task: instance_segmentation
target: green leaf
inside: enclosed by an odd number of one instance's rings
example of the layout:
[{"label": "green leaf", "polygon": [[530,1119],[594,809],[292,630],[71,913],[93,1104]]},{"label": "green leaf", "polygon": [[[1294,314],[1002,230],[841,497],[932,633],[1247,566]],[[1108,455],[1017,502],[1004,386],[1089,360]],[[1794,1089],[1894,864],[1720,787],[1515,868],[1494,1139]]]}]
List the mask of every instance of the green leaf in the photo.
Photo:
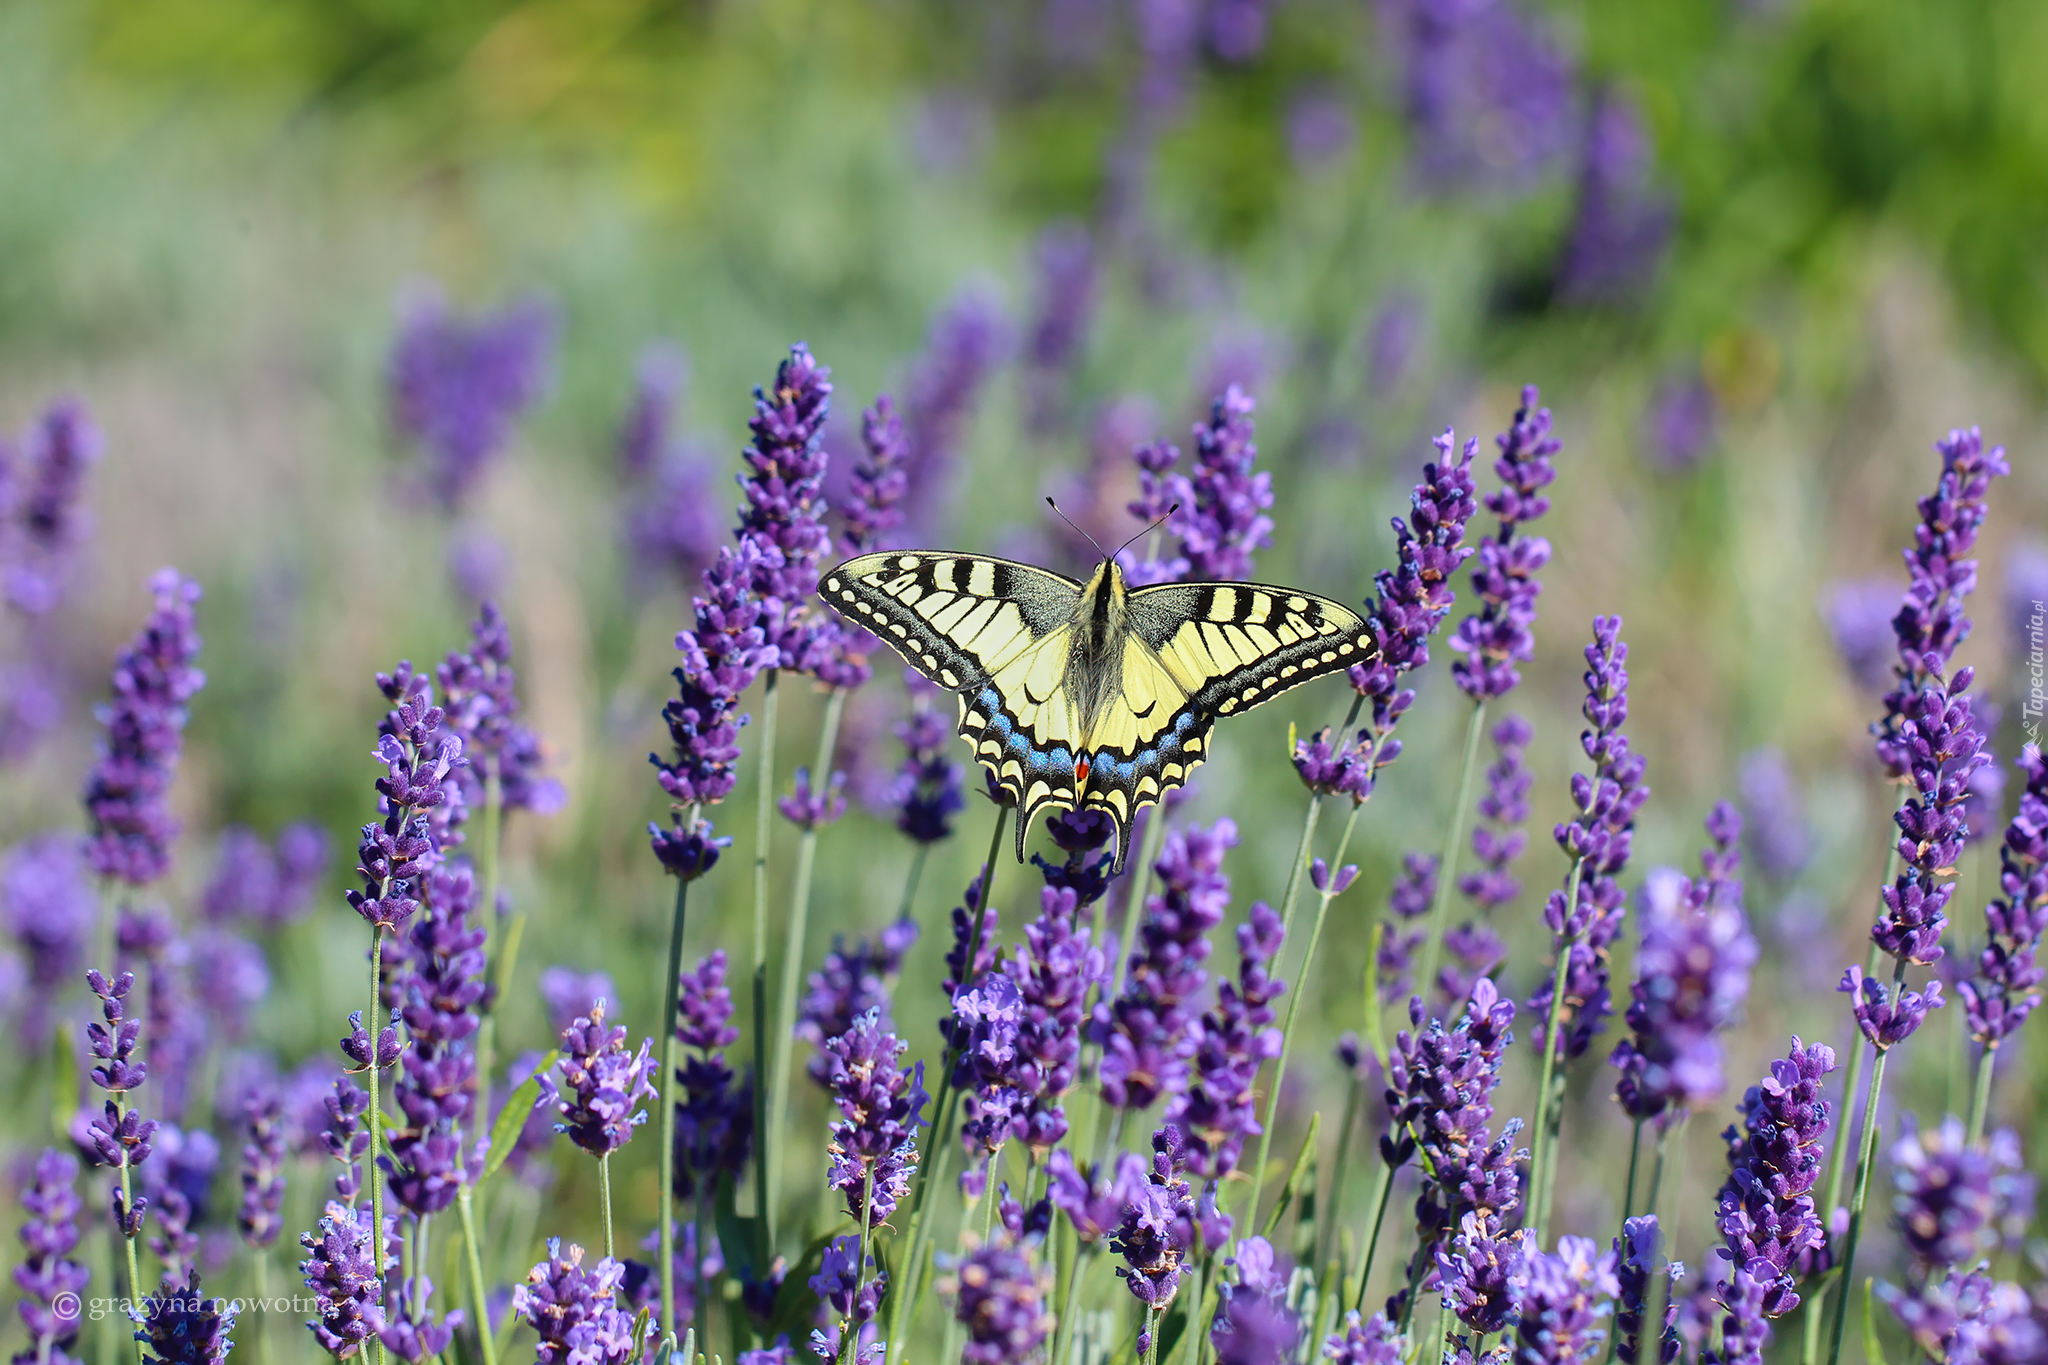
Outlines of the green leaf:
[{"label": "green leaf", "polygon": [[1301,1187],[1305,1174],[1312,1166],[1315,1158],[1320,1125],[1320,1110],[1313,1114],[1310,1127],[1287,1180],[1264,1227],[1262,1235],[1269,1238]]},{"label": "green leaf", "polygon": [[1874,1280],[1868,1276],[1865,1281],[1861,1317],[1865,1356],[1867,1365],[1888,1365],[1877,1333],[1874,1309]]},{"label": "green leaf", "polygon": [[759,1268],[753,1265],[753,1250],[758,1242],[757,1230],[758,1220],[753,1216],[742,1217],[736,1212],[734,1184],[729,1176],[721,1176],[713,1200],[713,1220],[722,1254],[729,1267],[743,1279],[759,1279]]},{"label": "green leaf", "polygon": [[551,1051],[543,1057],[530,1076],[508,1098],[491,1130],[485,1167],[477,1183],[480,1187],[501,1168],[514,1148],[518,1135],[539,1104],[541,1077],[559,1058],[559,1051]]}]

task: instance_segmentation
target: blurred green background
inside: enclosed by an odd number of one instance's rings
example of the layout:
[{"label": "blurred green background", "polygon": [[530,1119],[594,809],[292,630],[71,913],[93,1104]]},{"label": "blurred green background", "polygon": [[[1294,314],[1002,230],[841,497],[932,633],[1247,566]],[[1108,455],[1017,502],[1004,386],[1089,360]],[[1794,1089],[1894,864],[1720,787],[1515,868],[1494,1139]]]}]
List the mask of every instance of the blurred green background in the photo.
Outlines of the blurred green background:
[{"label": "blurred green background", "polygon": [[[317,820],[344,851],[373,809],[374,670],[457,648],[473,610],[447,572],[451,542],[484,535],[508,552],[501,583],[528,712],[569,792],[561,814],[512,822],[507,886],[531,919],[505,1045],[545,1044],[532,974],[551,962],[611,971],[636,1035],[656,1023],[668,892],[639,831],[664,808],[648,767],[685,592],[632,576],[613,441],[643,346],[671,337],[690,357],[684,425],[729,491],[751,390],[799,338],[835,370],[836,431],[915,371],[932,319],[966,288],[998,299],[1011,343],[970,407],[950,499],[925,529],[940,543],[1086,570],[1039,508],[1122,457],[1101,415],[1141,413],[1125,440],[1185,435],[1221,378],[1254,391],[1277,528],[1260,576],[1362,599],[1436,430],[1490,439],[1535,382],[1563,438],[1535,662],[1512,706],[1535,724],[1536,807],[1504,979],[1526,997],[1546,951],[1536,907],[1563,867],[1547,842],[1576,753],[1579,654],[1593,613],[1624,615],[1634,687],[1630,733],[1651,764],[1635,870],[1694,860],[1702,816],[1760,747],[1788,755],[1817,852],[1796,876],[1751,875],[1748,909],[1766,956],[1730,1061],[1731,1101],[1792,1033],[1846,1041],[1834,976],[1861,953],[1888,832],[1865,729],[1877,703],[1843,668],[1822,607],[1837,582],[1888,575],[1938,467],[1929,442],[1973,422],[2013,453],[1987,528],[1970,661],[2005,712],[2000,759],[2018,747],[2015,597],[2036,580],[2048,480],[2037,453],[2048,367],[2047,8],[2021,0],[1586,0],[1513,9],[1518,39],[1440,74],[1405,26],[1422,5],[1272,0],[1249,51],[1208,5],[1178,47],[1160,45],[1159,4],[918,0],[449,0],[18,0],[0,9],[0,429],[20,429],[53,394],[79,395],[109,436],[87,490],[96,525],[50,639],[72,688],[60,727],[0,778],[0,840],[71,825],[109,660],[146,611],[143,578],[167,562],[202,581],[206,671],[174,799],[187,827],[168,902],[184,915],[223,825]],[[399,290],[428,276],[469,309],[537,290],[562,320],[553,386],[454,521],[416,494],[382,391]],[[1400,852],[1441,841],[1464,714],[1436,652],[1392,771],[1351,849],[1365,868],[1317,965],[1276,1153],[1338,1094],[1329,1038],[1361,1023],[1356,982]],[[1187,815],[1238,819],[1237,905],[1280,896],[1302,799],[1284,757],[1287,731],[1334,721],[1345,691],[1330,681],[1226,728]],[[328,1049],[359,989],[360,924],[340,904],[340,868],[322,909],[281,943],[256,1037],[288,1064]],[[809,960],[894,915],[909,847],[859,806],[823,836]],[[1054,223],[1080,224],[1093,246],[1099,301],[1040,421],[1023,352],[1036,314],[1033,244]],[[927,872],[896,1018],[930,1053],[945,922],[985,837],[979,801]],[[1618,1196],[1600,1178],[1626,1146],[1602,1065],[1579,1076],[1561,1226],[1605,1237]],[[752,763],[719,827],[738,841],[699,899],[689,953],[746,947]],[[1958,1109],[1959,1021],[1943,1017],[1905,1058],[1901,1109]],[[1718,1113],[1691,1124],[1677,1254],[1701,1262],[1721,1163]],[[901,692],[886,665],[856,714],[846,760],[887,771]],[[567,1156],[542,1231],[593,1236],[588,1164]],[[1954,943],[1973,953],[1996,850],[1980,842],[1963,867]],[[801,688],[782,708],[780,774],[809,759],[818,706]],[[823,1105],[800,1083],[793,1187],[822,1167]],[[2039,1097],[2029,1040],[1998,1092],[2002,1119],[2026,1129]],[[652,1142],[627,1153],[636,1228],[653,1198]],[[1641,149],[1601,144],[1594,109],[1632,110]],[[0,1061],[15,1094],[50,1103],[36,1067]],[[783,825],[773,854],[779,906],[795,835]],[[1521,1069],[1501,1109],[1526,1112],[1534,1078]],[[534,1247],[506,1246],[497,1273],[515,1278]],[[17,1109],[9,1147],[42,1138]]]}]

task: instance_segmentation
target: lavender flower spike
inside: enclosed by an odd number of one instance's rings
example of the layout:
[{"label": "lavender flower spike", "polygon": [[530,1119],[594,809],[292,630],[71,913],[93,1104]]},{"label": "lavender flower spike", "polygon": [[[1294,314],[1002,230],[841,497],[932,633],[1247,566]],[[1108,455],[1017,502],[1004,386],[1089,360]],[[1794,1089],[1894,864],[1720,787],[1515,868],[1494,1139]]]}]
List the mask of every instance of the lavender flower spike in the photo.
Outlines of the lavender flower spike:
[{"label": "lavender flower spike", "polygon": [[819,563],[832,544],[823,520],[827,507],[821,491],[826,459],[822,441],[833,389],[828,368],[816,362],[805,345],[797,344],[779,365],[773,385],[755,392],[754,413],[748,424],[752,440],[741,454],[748,470],[740,482],[745,499],[737,528],[743,551],[750,546],[755,553],[745,556],[744,590],[760,604],[765,643],[775,651],[775,659],[762,666],[811,672],[827,660],[837,629],[815,603]]},{"label": "lavender flower spike", "polygon": [[1542,588],[1536,576],[1551,557],[1549,541],[1522,530],[1549,511],[1550,498],[1542,492],[1556,477],[1550,458],[1562,447],[1552,435],[1550,410],[1537,408],[1538,390],[1532,385],[1525,387],[1510,429],[1495,438],[1500,453],[1493,467],[1503,486],[1485,499],[1485,506],[1498,520],[1498,529],[1477,546],[1478,564],[1470,579],[1481,608],[1461,621],[1448,646],[1462,657],[1452,665],[1452,674],[1460,689],[1475,701],[1497,699],[1513,689],[1521,680],[1515,665],[1533,658],[1535,601]]},{"label": "lavender flower spike", "polygon": [[202,1295],[199,1273],[195,1268],[182,1289],[169,1279],[143,1303],[136,1339],[144,1343],[144,1365],[223,1365],[234,1343],[225,1335],[234,1328],[239,1301]]},{"label": "lavender flower spike", "polygon": [[[125,971],[111,984],[96,970],[88,970],[87,982],[100,1001],[104,1023],[88,1024],[89,1051],[97,1063],[90,1072],[95,1085],[109,1093],[103,1116],[92,1119],[88,1135],[98,1164],[125,1172],[143,1164],[149,1156],[158,1123],[144,1119],[127,1102],[127,1095],[147,1080],[147,1064],[134,1060],[141,1022],[126,1016],[126,999],[133,987],[134,975]],[[132,1241],[141,1231],[147,1200],[126,1187],[126,1178],[112,1189],[112,1212],[122,1235]]]},{"label": "lavender flower spike", "polygon": [[1592,1239],[1568,1236],[1560,1238],[1556,1253],[1534,1253],[1529,1259],[1521,1296],[1516,1365],[1586,1365],[1607,1334],[1597,1326],[1609,1309],[1599,1301],[1619,1295],[1614,1251],[1601,1252]]},{"label": "lavender flower spike", "polygon": [[1933,1130],[1909,1131],[1892,1148],[1897,1224],[1907,1249],[1929,1275],[1969,1267],[1985,1250],[2001,1205],[2010,1196],[2013,1172],[2021,1168],[2018,1145],[2012,1133],[2003,1131],[1977,1146],[1966,1143],[1962,1123],[1951,1116]]},{"label": "lavender flower spike", "polygon": [[236,1221],[244,1241],[253,1248],[267,1248],[275,1242],[282,1228],[282,1205],[285,1192],[286,1155],[281,1099],[273,1089],[251,1096],[244,1106],[250,1141],[243,1148],[240,1178],[244,1197]]},{"label": "lavender flower spike", "polygon": [[1330,1336],[1322,1349],[1323,1358],[1338,1365],[1402,1365],[1406,1358],[1406,1340],[1383,1313],[1376,1313],[1369,1319],[1362,1319],[1360,1312],[1352,1311],[1347,1314],[1342,1332]]},{"label": "lavender flower spike", "polygon": [[908,1191],[909,1177],[920,1161],[915,1139],[925,1101],[922,1062],[913,1073],[904,1073],[897,1062],[907,1046],[882,1026],[878,1012],[870,1009],[843,1035],[826,1043],[834,1063],[829,1085],[842,1117],[830,1127],[828,1184],[845,1196],[849,1215],[874,1227],[882,1225]]},{"label": "lavender flower spike", "polygon": [[364,889],[346,892],[350,906],[369,924],[390,934],[401,930],[420,905],[413,893],[420,878],[439,861],[443,841],[453,837],[456,811],[461,805],[460,788],[450,777],[464,762],[461,739],[447,732],[445,712],[435,704],[428,681],[403,660],[392,674],[377,674],[378,687],[394,706],[381,725],[375,755],[385,766],[387,775],[376,782],[385,819],[379,824],[363,826],[357,868]]},{"label": "lavender flower spike", "polygon": [[967,1329],[968,1341],[961,1358],[965,1365],[1018,1365],[1037,1360],[1055,1320],[1046,1303],[1051,1287],[1050,1280],[1025,1248],[998,1241],[973,1250],[960,1260],[944,1290],[955,1298],[955,1316]]},{"label": "lavender flower spike", "polygon": [[1167,1102],[1166,1121],[1179,1127],[1187,1137],[1189,1170],[1211,1181],[1224,1181],[1236,1168],[1246,1139],[1264,1132],[1257,1118],[1255,1086],[1261,1064],[1279,1056],[1282,1042],[1272,1006],[1286,986],[1269,975],[1268,967],[1280,954],[1283,931],[1279,914],[1259,901],[1236,933],[1241,960],[1238,980],[1221,984],[1216,1005],[1199,1021],[1190,1088]]},{"label": "lavender flower spike", "polygon": [[[13,605],[30,616],[45,615],[57,606],[69,579],[76,549],[90,532],[90,515],[81,504],[86,471],[101,458],[105,437],[78,400],[65,398],[49,404],[19,440],[20,474],[5,507],[15,526],[6,547],[8,561],[0,569],[0,587]],[[0,441],[0,482],[5,482],[5,444]]]},{"label": "lavender flower spike", "polygon": [[1248,1237],[1238,1243],[1235,1256],[1236,1282],[1219,1285],[1220,1306],[1209,1331],[1217,1365],[1258,1365],[1292,1358],[1303,1337],[1302,1323],[1286,1302],[1288,1274],[1278,1265],[1271,1245],[1261,1237]]},{"label": "lavender flower spike", "polygon": [[77,1304],[91,1277],[86,1267],[70,1257],[79,1240],[78,1215],[82,1204],[74,1188],[78,1172],[77,1159],[54,1149],[45,1149],[34,1165],[32,1182],[21,1191],[24,1217],[20,1230],[23,1257],[12,1275],[22,1297],[17,1309],[31,1348],[15,1359],[45,1365],[78,1365],[69,1352],[76,1342],[82,1319]]},{"label": "lavender flower spike", "polygon": [[2017,811],[2006,829],[2000,851],[1999,894],[1985,907],[1988,943],[1978,956],[1976,974],[1958,983],[1973,1038],[1987,1049],[1995,1048],[2018,1029],[2041,1001],[2040,985],[2048,974],[2036,960],[2041,940],[2048,927],[2048,764],[2037,746],[2027,745],[2017,764],[2025,780]]},{"label": "lavender flower spike", "polygon": [[1724,1296],[1755,1291],[1758,1314],[1776,1319],[1799,1304],[1797,1278],[1828,1269],[1830,1252],[1812,1191],[1822,1172],[1830,1113],[1821,1082],[1836,1066],[1834,1051],[1823,1044],[1803,1045],[1795,1035],[1787,1058],[1772,1063],[1770,1074],[1744,1094],[1744,1133],[1731,1127],[1725,1132],[1731,1171],[1717,1198],[1717,1224],[1726,1244],[1719,1252],[1734,1272],[1720,1287]]},{"label": "lavender flower spike", "polygon": [[714,1187],[721,1176],[739,1180],[750,1154],[754,1133],[751,1077],[740,1081],[726,1063],[722,1052],[740,1037],[730,1023],[734,1003],[725,979],[727,961],[723,950],[715,950],[690,971],[681,973],[676,1040],[694,1052],[676,1073],[681,1092],[675,1112],[675,1198],[689,1199]]},{"label": "lavender flower spike", "polygon": [[112,678],[113,701],[101,712],[106,736],[82,797],[92,826],[86,846],[88,859],[99,875],[142,887],[162,877],[171,866],[170,846],[180,827],[164,803],[181,751],[188,704],[207,679],[193,664],[202,643],[194,628],[199,586],[167,568],[152,577],[149,586],[156,603],[149,619],[117,658]]},{"label": "lavender flower spike", "polygon": [[1894,817],[1900,831],[1897,847],[1902,870],[1882,894],[1884,909],[1870,933],[1873,943],[1900,963],[1933,964],[1943,955],[1939,940],[1947,924],[1945,910],[1956,889],[1952,878],[1968,832],[1966,807],[1972,777],[1991,760],[1983,753],[1984,739],[1966,694],[1975,674],[1965,666],[1943,686],[1939,677],[1901,709],[1896,734],[1898,744],[1905,752],[1911,792]]},{"label": "lavender flower spike", "polygon": [[646,1121],[646,1111],[634,1109],[639,1102],[657,1096],[651,1081],[657,1067],[651,1056],[652,1040],[643,1039],[637,1054],[627,1050],[627,1030],[622,1026],[607,1027],[603,1001],[594,1004],[588,1017],[575,1020],[561,1035],[560,1086],[567,1088],[566,1096],[549,1083],[562,1121],[555,1128],[592,1155],[606,1157],[629,1142],[633,1129]]},{"label": "lavender flower spike", "polygon": [[589,1269],[583,1266],[584,1250],[572,1244],[564,1257],[560,1239],[549,1239],[547,1261],[535,1265],[524,1283],[514,1288],[511,1307],[537,1333],[539,1365],[628,1365],[639,1358],[642,1343],[634,1334],[635,1317],[622,1306],[625,1265],[606,1256]]},{"label": "lavender flower spike", "polygon": [[299,1264],[307,1286],[314,1294],[316,1318],[307,1324],[320,1346],[337,1360],[347,1360],[361,1352],[364,1344],[383,1324],[383,1287],[375,1264],[368,1208],[358,1209],[336,1202],[329,1202],[317,1233],[303,1233],[300,1240],[309,1257]]},{"label": "lavender flower spike", "polygon": [[463,1150],[462,1133],[472,1122],[478,1081],[474,1040],[487,991],[484,930],[472,922],[478,890],[467,863],[434,868],[420,885],[425,911],[412,924],[406,965],[393,975],[410,1043],[392,1095],[405,1119],[402,1126],[386,1131],[392,1155],[380,1159],[393,1197],[405,1208],[421,1216],[443,1211],[479,1172],[479,1159]]}]

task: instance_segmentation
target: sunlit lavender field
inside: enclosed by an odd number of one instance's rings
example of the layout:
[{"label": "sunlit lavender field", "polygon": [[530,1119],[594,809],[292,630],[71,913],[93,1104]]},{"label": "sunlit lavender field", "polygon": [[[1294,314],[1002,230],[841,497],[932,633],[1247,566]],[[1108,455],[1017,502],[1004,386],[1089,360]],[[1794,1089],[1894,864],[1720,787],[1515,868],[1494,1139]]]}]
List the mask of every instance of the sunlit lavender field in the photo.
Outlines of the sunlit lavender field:
[{"label": "sunlit lavender field", "polygon": [[[2036,1214],[2048,806],[2040,733],[2048,562],[2036,140],[2026,83],[2048,40],[2026,5],[1592,4],[1163,0],[1093,5],[473,3],[412,15],[366,4],[18,5],[0,22],[0,830],[1,1347],[23,1362],[869,1365],[2048,1361],[2048,1243]],[[956,702],[816,595],[834,565],[872,550],[997,554],[1084,580],[1122,543],[1132,584],[1255,581],[1336,599],[1367,620],[1374,657],[1219,720],[1192,781],[1136,821],[1123,868],[1106,818],[1017,818],[955,730]]]}]

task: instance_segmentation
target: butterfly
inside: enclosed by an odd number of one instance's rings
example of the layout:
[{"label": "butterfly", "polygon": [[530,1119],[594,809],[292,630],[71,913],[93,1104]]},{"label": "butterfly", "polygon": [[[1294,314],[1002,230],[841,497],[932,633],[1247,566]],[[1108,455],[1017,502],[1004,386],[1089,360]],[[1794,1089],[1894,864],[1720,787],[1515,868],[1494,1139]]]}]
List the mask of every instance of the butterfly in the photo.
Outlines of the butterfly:
[{"label": "butterfly", "polygon": [[1117,872],[1125,865],[1134,815],[1184,783],[1206,757],[1214,720],[1241,713],[1305,681],[1376,658],[1379,647],[1367,622],[1338,602],[1293,589],[1241,582],[1170,583],[1131,588],[1115,557],[1105,557],[1085,584],[1047,569],[994,557],[934,551],[887,551],[852,558],[821,576],[819,596],[890,645],[922,676],[959,696],[958,732],[1018,811],[1017,852],[1021,862],[1026,832],[1041,808],[1101,811],[1115,824]]}]

